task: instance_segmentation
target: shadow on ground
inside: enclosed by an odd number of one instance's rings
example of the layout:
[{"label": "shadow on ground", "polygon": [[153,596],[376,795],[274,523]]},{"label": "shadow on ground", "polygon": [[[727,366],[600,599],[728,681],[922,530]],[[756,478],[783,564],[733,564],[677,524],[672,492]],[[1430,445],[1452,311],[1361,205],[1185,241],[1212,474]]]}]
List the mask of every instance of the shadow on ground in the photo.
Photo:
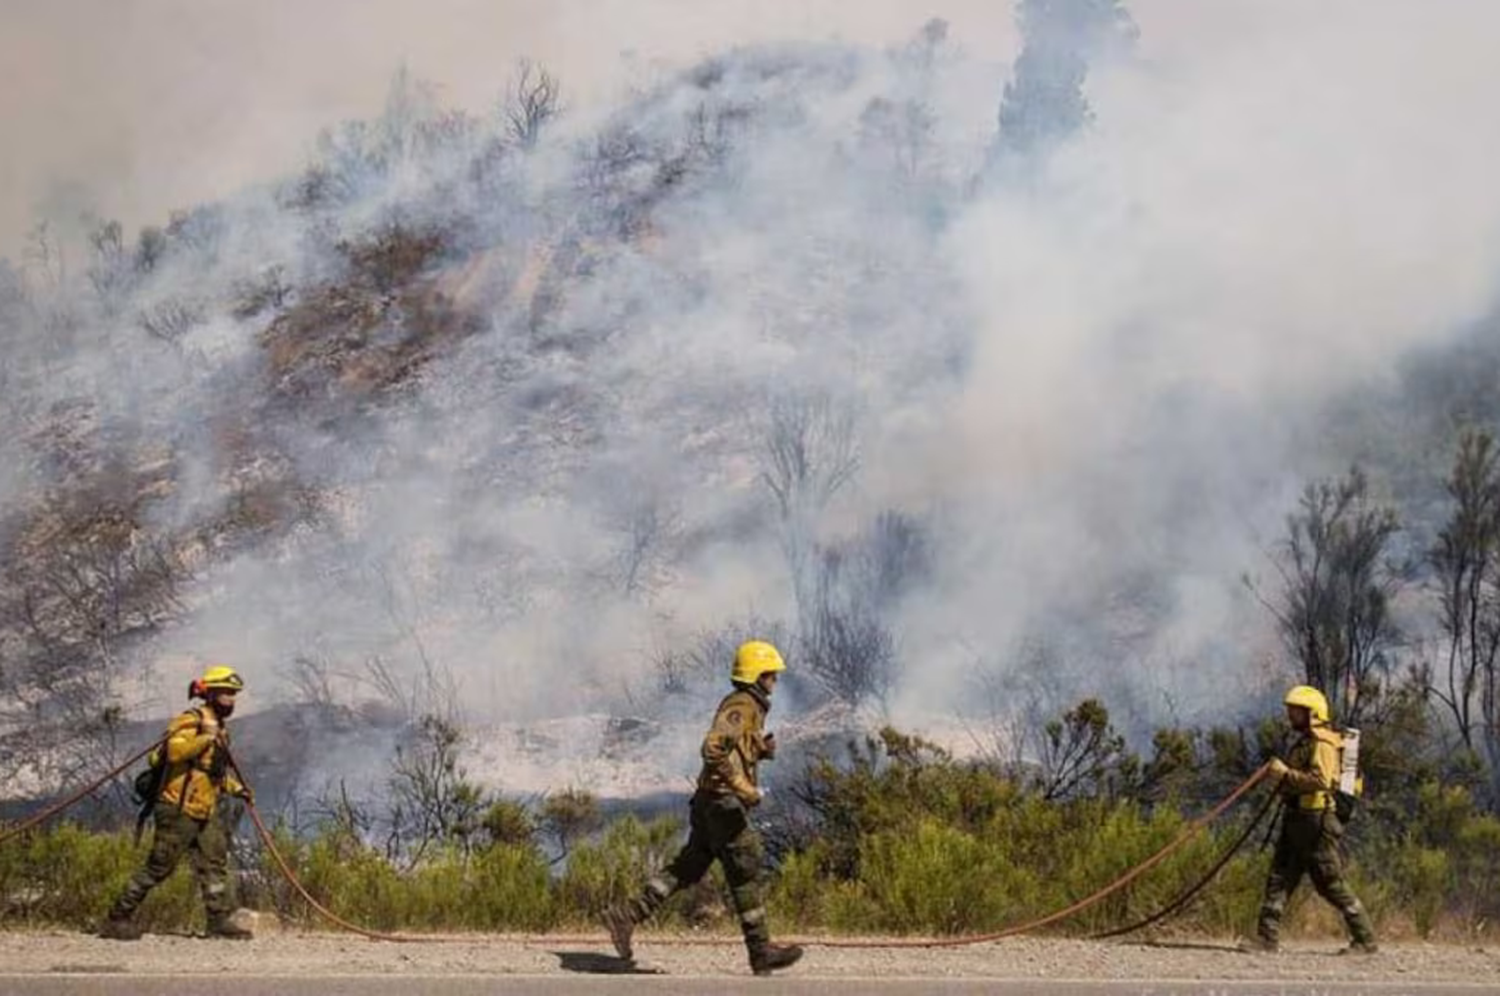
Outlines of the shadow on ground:
[{"label": "shadow on ground", "polygon": [[552,952],[559,960],[559,965],[562,970],[575,973],[598,974],[658,975],[665,974],[661,969],[639,966],[635,961],[595,952],[556,952]]},{"label": "shadow on ground", "polygon": [[1146,940],[1119,942],[1120,946],[1131,946],[1155,949],[1178,950],[1191,950],[1214,951],[1240,954],[1247,953],[1241,950],[1237,945],[1207,942],[1180,941]]}]

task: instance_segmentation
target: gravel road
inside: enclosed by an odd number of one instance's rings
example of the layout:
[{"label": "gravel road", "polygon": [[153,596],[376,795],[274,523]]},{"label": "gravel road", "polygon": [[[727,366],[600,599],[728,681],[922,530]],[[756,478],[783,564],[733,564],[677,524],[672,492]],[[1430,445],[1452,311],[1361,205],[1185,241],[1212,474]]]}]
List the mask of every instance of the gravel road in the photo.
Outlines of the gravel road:
[{"label": "gravel road", "polygon": [[[1008,991],[1059,994],[1132,993],[1368,993],[1500,991],[1500,947],[1409,944],[1388,945],[1376,956],[1338,956],[1338,941],[1294,944],[1275,956],[1240,954],[1229,941],[1156,945],[1024,938],[954,949],[873,948],[849,949],[813,945],[802,963],[770,982],[749,978],[742,950],[733,939],[687,939],[642,935],[634,971],[614,959],[603,936],[464,936],[417,944],[381,943],[347,935],[266,932],[249,942],[212,941],[183,936],[151,935],[136,943],[110,942],[73,932],[0,932],[0,994],[213,993],[218,996],[300,993],[334,996],[339,993],[631,993],[734,992],[743,984],[763,993],[850,994],[911,994],[934,991],[989,992],[1003,979]],[[217,980],[204,989],[204,974]]]}]

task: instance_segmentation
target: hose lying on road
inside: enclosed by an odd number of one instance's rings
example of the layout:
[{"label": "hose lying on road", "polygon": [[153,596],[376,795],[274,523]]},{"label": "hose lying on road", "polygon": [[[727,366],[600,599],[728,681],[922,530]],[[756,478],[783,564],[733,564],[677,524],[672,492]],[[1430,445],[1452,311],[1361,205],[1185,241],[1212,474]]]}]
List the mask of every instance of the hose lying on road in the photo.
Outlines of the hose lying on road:
[{"label": "hose lying on road", "polygon": [[1270,794],[1245,829],[1227,849],[1203,877],[1155,913],[1127,925],[1091,935],[1090,940],[1102,940],[1123,936],[1148,927],[1180,911],[1214,880],[1231,859],[1240,851],[1253,835],[1272,808],[1278,801],[1278,795]]},{"label": "hose lying on road", "polygon": [[152,743],[131,756],[97,780],[80,789],[71,795],[47,807],[16,824],[0,830],[0,844],[22,834],[81,801],[98,789],[123,773],[138,761],[165,742],[165,737]]}]

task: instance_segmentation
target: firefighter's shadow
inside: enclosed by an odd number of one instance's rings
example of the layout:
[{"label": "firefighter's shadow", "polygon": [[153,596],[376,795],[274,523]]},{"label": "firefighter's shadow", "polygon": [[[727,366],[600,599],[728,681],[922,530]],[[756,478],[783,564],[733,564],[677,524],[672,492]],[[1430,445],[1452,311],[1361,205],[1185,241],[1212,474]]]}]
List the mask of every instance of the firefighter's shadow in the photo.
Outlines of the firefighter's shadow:
[{"label": "firefighter's shadow", "polygon": [[1139,947],[1170,950],[1189,950],[1212,951],[1235,953],[1244,953],[1242,948],[1235,945],[1207,942],[1178,941],[1143,939],[1141,940],[1116,942],[1121,946]]},{"label": "firefighter's shadow", "polygon": [[588,974],[613,974],[658,975],[665,974],[661,969],[641,965],[633,960],[592,952],[564,951],[554,951],[561,969],[568,972]]}]

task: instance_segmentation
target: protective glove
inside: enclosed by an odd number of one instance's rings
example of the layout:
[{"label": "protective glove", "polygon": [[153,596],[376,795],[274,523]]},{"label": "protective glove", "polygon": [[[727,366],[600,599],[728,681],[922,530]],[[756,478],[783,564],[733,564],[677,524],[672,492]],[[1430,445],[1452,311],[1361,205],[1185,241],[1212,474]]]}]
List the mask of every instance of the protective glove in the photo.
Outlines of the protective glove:
[{"label": "protective glove", "polygon": [[1268,777],[1278,782],[1286,776],[1291,770],[1286,763],[1279,758],[1273,758],[1268,765]]},{"label": "protective glove", "polygon": [[247,786],[242,786],[236,794],[236,796],[250,806],[254,806],[255,803],[253,790]]},{"label": "protective glove", "polygon": [[759,789],[754,789],[753,793],[741,797],[741,802],[747,809],[756,807],[762,802],[766,794],[765,790]]}]

